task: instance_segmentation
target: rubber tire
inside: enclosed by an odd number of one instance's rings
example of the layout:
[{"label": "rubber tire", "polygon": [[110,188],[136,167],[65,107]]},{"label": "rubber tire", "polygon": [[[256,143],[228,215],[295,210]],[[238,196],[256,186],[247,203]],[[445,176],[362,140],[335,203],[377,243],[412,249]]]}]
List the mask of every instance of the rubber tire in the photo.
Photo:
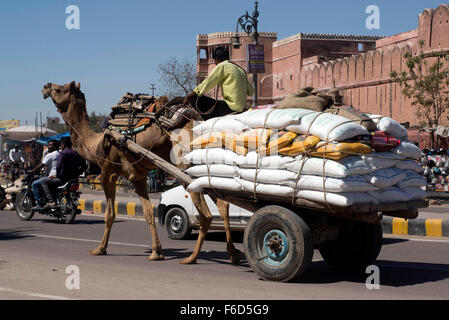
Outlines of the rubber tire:
[{"label": "rubber tire", "polygon": [[0,186],[0,203],[4,202],[6,198],[6,193],[4,188]]},{"label": "rubber tire", "polygon": [[[295,212],[279,206],[267,206],[257,211],[250,219],[244,233],[244,245],[246,258],[253,271],[263,278],[268,280],[286,282],[296,279],[302,275],[308,268],[313,258],[314,248],[312,233],[308,225]],[[271,265],[266,262],[260,248],[266,234],[273,230],[277,230],[281,231],[285,234],[289,249],[287,254],[280,265],[276,266]]]},{"label": "rubber tire", "polygon": [[77,209],[76,211],[75,209],[71,211],[71,214],[67,214],[65,217],[65,218],[63,222],[66,224],[72,224],[74,222],[77,215]]},{"label": "rubber tire", "polygon": [[[165,228],[168,234],[168,237],[174,240],[183,240],[188,239],[192,232],[192,228],[190,227],[189,218],[185,210],[179,207],[175,207],[168,210],[165,217]],[[173,229],[171,223],[174,218],[180,219],[181,224],[181,228],[178,230]]]},{"label": "rubber tire", "polygon": [[[30,195],[28,190],[25,189],[20,191],[16,198],[15,203],[15,210],[20,220],[25,221],[29,221],[34,216],[34,212],[31,209],[33,206],[34,202],[34,198]],[[25,212],[22,207],[22,205],[25,199],[28,199],[31,205],[29,212]]]},{"label": "rubber tire", "polygon": [[353,226],[349,230],[340,232],[338,239],[333,241],[327,241],[319,246],[318,248],[324,260],[332,267],[340,271],[347,272],[354,272],[356,273],[365,272],[366,267],[374,263],[378,256],[381,250],[383,237],[382,228],[380,223],[375,224],[371,224],[359,222],[353,222]]}]

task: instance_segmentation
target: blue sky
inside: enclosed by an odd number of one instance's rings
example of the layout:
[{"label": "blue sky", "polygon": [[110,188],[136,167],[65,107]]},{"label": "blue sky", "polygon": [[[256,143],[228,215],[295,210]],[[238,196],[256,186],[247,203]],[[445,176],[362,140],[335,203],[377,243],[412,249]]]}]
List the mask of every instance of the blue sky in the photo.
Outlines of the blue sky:
[{"label": "blue sky", "polygon": [[[45,83],[52,82],[62,84],[75,80],[80,83],[86,95],[89,112],[106,113],[115,102],[126,92],[149,92],[150,83],[158,83],[157,66],[171,56],[196,61],[196,35],[217,32],[234,31],[237,18],[248,10],[251,14],[254,6],[254,0],[130,0],[126,1],[116,0],[0,0],[0,120],[18,119],[33,125],[36,112],[42,112],[43,116],[57,116],[56,111],[51,101],[42,99],[40,91]],[[280,39],[302,32],[380,35],[391,35],[417,28],[418,15],[426,8],[436,8],[442,1],[424,0],[340,0],[317,0],[313,1],[295,0],[260,0],[260,31],[277,32]],[[368,30],[365,26],[366,15],[365,10],[368,5],[377,5],[380,9],[380,30]],[[65,12],[68,5],[77,5],[80,10],[80,30],[67,30],[65,23],[68,16]]]}]

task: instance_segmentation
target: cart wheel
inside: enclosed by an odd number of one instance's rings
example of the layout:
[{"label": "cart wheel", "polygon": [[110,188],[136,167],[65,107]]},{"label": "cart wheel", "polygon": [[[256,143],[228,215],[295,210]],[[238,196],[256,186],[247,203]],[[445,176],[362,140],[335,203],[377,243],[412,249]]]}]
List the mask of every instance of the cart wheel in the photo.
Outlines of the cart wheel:
[{"label": "cart wheel", "polygon": [[252,269],[259,275],[267,280],[287,282],[296,278],[305,272],[312,260],[314,250],[312,234],[310,229],[306,223],[295,213],[282,207],[276,206],[268,206],[261,209],[254,214],[249,221],[244,234],[244,244],[246,257]]},{"label": "cart wheel", "polygon": [[345,230],[340,230],[340,234],[337,240],[331,241],[327,241],[319,246],[319,250],[324,260],[331,266],[341,271],[358,272],[364,272],[367,266],[371,265],[377,258],[381,250],[383,238],[381,224],[370,224],[357,222]]}]

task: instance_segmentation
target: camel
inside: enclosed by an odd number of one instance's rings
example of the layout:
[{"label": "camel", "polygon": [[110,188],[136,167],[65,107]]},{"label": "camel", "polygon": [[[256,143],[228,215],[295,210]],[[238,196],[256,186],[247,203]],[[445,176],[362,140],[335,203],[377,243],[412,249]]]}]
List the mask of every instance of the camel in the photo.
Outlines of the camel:
[{"label": "camel", "polygon": [[[154,261],[164,259],[162,248],[156,229],[153,209],[148,194],[146,180],[149,170],[156,168],[153,162],[145,158],[139,158],[134,154],[126,150],[121,150],[119,145],[113,139],[109,139],[102,133],[96,133],[89,127],[85,96],[81,90],[81,86],[73,81],[62,86],[51,83],[46,84],[42,91],[44,99],[51,98],[66,124],[70,129],[70,135],[74,148],[84,159],[98,164],[101,169],[102,182],[107,202],[105,212],[105,228],[102,240],[98,247],[90,251],[90,255],[98,256],[107,255],[108,243],[112,227],[116,217],[114,202],[115,202],[116,181],[119,176],[123,177],[132,182],[135,190],[141,202],[145,218],[149,226],[152,239],[152,252],[147,260]],[[171,141],[170,134],[153,122],[146,130],[136,135],[136,143],[158,155],[165,160],[170,162],[170,153],[176,142]],[[202,193],[190,193],[193,202],[200,215],[200,228],[197,242],[191,255],[187,258],[181,260],[180,264],[195,264],[212,220],[212,216]],[[228,203],[218,198],[214,199],[225,225],[227,248],[232,264],[239,264],[241,252],[235,248],[232,241],[229,223]],[[182,129],[191,131],[193,124],[193,119],[185,123]],[[155,102],[155,111],[159,110],[166,98]],[[187,166],[180,164],[178,168],[183,169]]]}]

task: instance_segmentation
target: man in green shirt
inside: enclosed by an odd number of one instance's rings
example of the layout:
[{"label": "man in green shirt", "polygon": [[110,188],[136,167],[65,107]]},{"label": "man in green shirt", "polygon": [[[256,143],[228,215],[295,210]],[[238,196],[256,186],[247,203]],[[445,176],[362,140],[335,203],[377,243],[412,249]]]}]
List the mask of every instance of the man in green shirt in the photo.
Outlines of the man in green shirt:
[{"label": "man in green shirt", "polygon": [[[193,92],[187,96],[184,102],[185,104],[189,103],[202,113],[203,120],[207,120],[211,118],[222,116],[232,113],[245,111],[247,103],[247,96],[252,96],[254,93],[254,87],[249,83],[245,70],[239,66],[229,61],[229,52],[227,48],[223,47],[218,47],[213,51],[213,56],[216,66],[209,76],[199,85],[195,88]],[[217,85],[220,86],[223,98],[223,100],[216,100],[203,95]]]}]

